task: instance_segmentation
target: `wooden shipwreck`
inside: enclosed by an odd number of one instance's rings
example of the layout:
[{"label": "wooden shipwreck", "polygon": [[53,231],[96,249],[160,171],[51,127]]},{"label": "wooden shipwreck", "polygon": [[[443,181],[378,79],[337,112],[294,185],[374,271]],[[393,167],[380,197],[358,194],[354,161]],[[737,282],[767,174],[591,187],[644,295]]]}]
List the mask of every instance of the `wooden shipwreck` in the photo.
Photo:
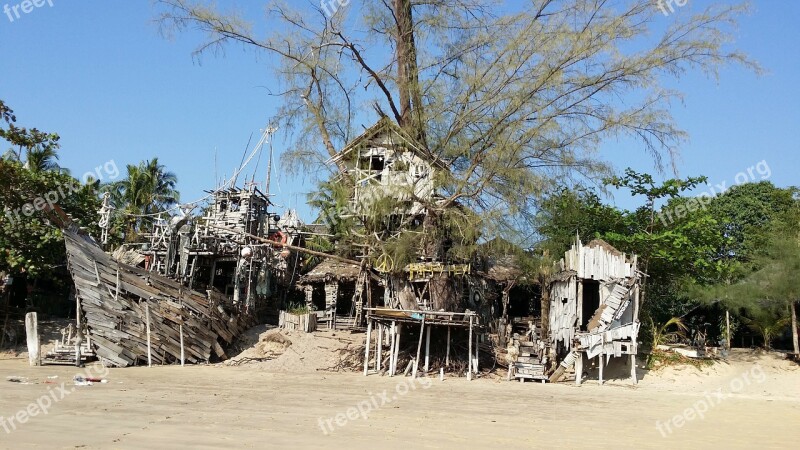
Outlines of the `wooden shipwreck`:
[{"label": "wooden shipwreck", "polygon": [[68,266],[73,278],[80,307],[81,322],[85,325],[97,356],[106,364],[121,367],[146,363],[167,364],[178,362],[198,363],[208,361],[213,355],[222,359],[227,358],[222,346],[232,343],[234,338],[253,324],[253,316],[222,296],[190,290],[177,281],[140,268],[115,261],[90,237],[69,229],[64,231],[68,260]]},{"label": "wooden shipwreck", "polygon": [[270,201],[267,196],[251,185],[243,189],[227,188],[210,192],[211,203],[202,217],[195,218],[182,211],[177,215],[154,219],[152,233],[144,236],[148,241],[108,254],[89,236],[79,231],[76,225],[58,208],[51,211],[51,217],[64,231],[69,268],[75,284],[80,334],[85,333],[97,357],[109,365],[122,367],[146,363],[150,364],[195,363],[227,358],[225,347],[244,331],[272,312],[278,318],[277,292],[292,284],[300,262],[299,256],[288,248],[301,243],[299,228],[303,225],[292,211],[283,218],[269,212]]}]

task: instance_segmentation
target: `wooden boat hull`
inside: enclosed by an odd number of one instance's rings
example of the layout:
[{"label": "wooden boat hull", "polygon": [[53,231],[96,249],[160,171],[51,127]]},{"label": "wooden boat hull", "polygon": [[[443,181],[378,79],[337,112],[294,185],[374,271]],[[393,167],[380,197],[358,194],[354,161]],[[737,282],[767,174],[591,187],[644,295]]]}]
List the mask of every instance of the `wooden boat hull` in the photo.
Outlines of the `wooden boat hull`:
[{"label": "wooden boat hull", "polygon": [[169,364],[181,361],[182,355],[186,363],[197,363],[209,361],[214,356],[220,359],[227,359],[223,347],[233,342],[236,337],[255,323],[253,315],[239,310],[222,296],[192,291],[174,280],[131,266],[117,262],[102,250],[91,238],[70,230],[63,230],[68,258],[68,266],[73,278],[81,311],[81,321],[86,323],[96,354],[109,365],[122,367],[147,363],[149,359],[154,364]]}]

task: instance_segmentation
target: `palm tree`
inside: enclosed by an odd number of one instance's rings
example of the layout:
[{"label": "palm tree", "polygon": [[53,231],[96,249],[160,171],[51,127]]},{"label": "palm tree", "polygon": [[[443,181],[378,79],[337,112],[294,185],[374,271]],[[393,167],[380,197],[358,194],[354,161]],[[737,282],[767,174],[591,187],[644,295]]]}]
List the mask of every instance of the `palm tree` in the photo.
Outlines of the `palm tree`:
[{"label": "palm tree", "polygon": [[62,169],[56,161],[59,159],[56,149],[51,146],[47,145],[26,149],[26,156],[25,167],[32,172],[57,171],[66,171],[66,169]]},{"label": "palm tree", "polygon": [[122,180],[109,184],[105,188],[111,195],[111,201],[117,212],[122,223],[126,241],[133,241],[139,233],[152,222],[153,215],[165,211],[179,203],[179,192],[175,189],[177,184],[177,177],[173,172],[167,171],[164,165],[159,164],[158,158],[141,162],[137,165],[126,165],[127,176]]}]

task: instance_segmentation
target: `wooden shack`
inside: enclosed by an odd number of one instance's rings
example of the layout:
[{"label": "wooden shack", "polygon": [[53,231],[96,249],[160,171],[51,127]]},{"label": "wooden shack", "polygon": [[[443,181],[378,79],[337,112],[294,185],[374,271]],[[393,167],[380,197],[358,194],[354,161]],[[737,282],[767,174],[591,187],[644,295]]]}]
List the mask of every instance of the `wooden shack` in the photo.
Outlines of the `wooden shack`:
[{"label": "wooden shack", "polygon": [[637,340],[639,328],[639,303],[640,281],[643,274],[638,270],[637,257],[625,255],[604,241],[594,240],[584,246],[578,237],[575,243],[558,264],[558,271],[550,285],[550,341],[562,368],[554,374],[554,378],[560,378],[574,363],[577,383],[581,384],[584,363],[593,358],[597,358],[599,381],[603,383],[603,369],[611,358],[630,358],[632,382],[636,383],[636,368]]}]

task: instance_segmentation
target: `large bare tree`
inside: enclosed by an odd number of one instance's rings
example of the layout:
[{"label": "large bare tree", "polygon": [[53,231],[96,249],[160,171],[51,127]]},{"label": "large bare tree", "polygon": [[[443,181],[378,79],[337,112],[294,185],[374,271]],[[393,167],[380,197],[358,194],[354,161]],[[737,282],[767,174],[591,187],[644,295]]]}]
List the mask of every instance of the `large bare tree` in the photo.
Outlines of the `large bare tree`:
[{"label": "large bare tree", "polygon": [[[716,5],[698,12],[685,5],[666,17],[652,0],[531,0],[512,6],[492,0],[374,0],[291,4],[269,2],[265,17],[254,22],[271,31],[256,33],[253,22],[233,11],[221,11],[200,0],[163,0],[160,19],[165,31],[195,28],[208,34],[196,54],[220,50],[237,43],[264,53],[279,79],[273,92],[284,99],[280,117],[291,136],[292,151],[287,154],[293,162],[317,166],[334,155],[359,128],[385,113],[451,168],[438,179],[446,198],[429,207],[439,211],[462,204],[499,232],[516,228],[534,208],[534,200],[548,186],[561,180],[605,175],[610,169],[598,150],[607,138],[627,136],[637,139],[660,168],[671,160],[686,136],[670,114],[670,105],[681,93],[665,86],[691,71],[700,71],[714,79],[725,64],[736,63],[758,70],[757,66],[730,46],[735,19],[747,9],[741,6]],[[340,162],[337,169],[344,174],[346,167]]]}]

